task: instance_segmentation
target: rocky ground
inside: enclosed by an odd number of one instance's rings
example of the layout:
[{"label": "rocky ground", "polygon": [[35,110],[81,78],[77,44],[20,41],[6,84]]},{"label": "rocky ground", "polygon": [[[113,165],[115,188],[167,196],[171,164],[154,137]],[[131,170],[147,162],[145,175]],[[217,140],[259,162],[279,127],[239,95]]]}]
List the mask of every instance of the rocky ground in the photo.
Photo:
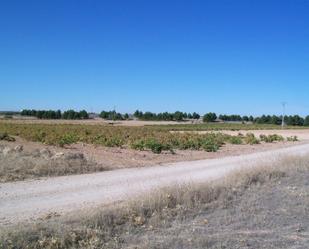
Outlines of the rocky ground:
[{"label": "rocky ground", "polygon": [[93,161],[86,159],[82,153],[64,152],[56,152],[45,148],[32,150],[31,152],[25,151],[22,145],[10,146],[5,146],[0,144],[0,182],[5,182],[45,176],[54,176],[74,174],[79,174],[106,170],[103,166],[98,164]]}]

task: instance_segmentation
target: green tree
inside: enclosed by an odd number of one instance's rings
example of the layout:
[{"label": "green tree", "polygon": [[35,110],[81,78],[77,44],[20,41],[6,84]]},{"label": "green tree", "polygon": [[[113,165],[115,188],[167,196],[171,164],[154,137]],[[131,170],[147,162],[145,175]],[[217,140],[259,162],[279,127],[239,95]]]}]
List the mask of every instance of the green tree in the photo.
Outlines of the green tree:
[{"label": "green tree", "polygon": [[214,113],[210,112],[206,114],[203,116],[203,122],[213,122],[217,119],[217,115]]},{"label": "green tree", "polygon": [[249,117],[247,116],[243,116],[242,119],[243,121],[248,122],[249,121]]},{"label": "green tree", "polygon": [[83,110],[79,112],[79,115],[81,119],[88,119],[89,117],[89,116],[86,110]]},{"label": "green tree", "polygon": [[174,114],[174,119],[177,121],[182,121],[184,117],[183,113],[179,111],[176,111]]},{"label": "green tree", "polygon": [[192,118],[195,119],[199,119],[200,117],[200,115],[198,113],[194,112],[193,111]]},{"label": "green tree", "polygon": [[305,117],[304,124],[305,126],[309,126],[309,115]]}]

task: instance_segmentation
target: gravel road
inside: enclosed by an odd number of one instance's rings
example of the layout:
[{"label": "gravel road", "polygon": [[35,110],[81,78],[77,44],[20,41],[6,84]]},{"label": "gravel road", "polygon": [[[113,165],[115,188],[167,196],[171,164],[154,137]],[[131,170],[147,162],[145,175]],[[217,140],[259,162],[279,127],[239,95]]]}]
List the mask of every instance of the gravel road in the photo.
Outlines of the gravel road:
[{"label": "gravel road", "polygon": [[55,212],[62,215],[69,212],[92,207],[104,204],[108,204],[134,197],[156,188],[179,184],[217,179],[224,176],[231,171],[245,167],[250,167],[288,155],[298,155],[309,154],[309,144],[304,144],[291,147],[278,149],[270,151],[237,156],[188,162],[182,162],[157,166],[146,168],[139,168],[123,169],[98,173],[40,179],[17,182],[13,182],[0,184],[0,227],[25,221],[33,221],[46,215]]}]

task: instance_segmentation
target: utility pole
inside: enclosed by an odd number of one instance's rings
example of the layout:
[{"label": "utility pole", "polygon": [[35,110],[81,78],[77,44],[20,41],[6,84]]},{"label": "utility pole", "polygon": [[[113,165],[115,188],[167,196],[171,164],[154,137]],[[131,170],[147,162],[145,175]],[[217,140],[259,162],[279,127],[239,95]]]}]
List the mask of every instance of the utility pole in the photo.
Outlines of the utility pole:
[{"label": "utility pole", "polygon": [[116,106],[114,104],[113,113],[113,121],[115,121],[116,117]]},{"label": "utility pole", "polygon": [[288,103],[285,102],[280,103],[282,104],[282,112],[283,110],[282,115],[282,123],[281,124],[283,130],[285,123],[284,121],[285,113],[286,104]]}]

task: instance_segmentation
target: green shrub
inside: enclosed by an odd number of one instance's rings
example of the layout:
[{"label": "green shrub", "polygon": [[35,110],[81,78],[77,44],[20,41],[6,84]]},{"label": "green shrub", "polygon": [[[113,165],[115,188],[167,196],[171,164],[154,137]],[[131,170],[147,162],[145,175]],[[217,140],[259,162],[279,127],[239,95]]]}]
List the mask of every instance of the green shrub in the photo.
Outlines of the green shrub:
[{"label": "green shrub", "polygon": [[289,136],[291,137],[287,137],[287,141],[294,142],[299,141],[297,136]]},{"label": "green shrub", "polygon": [[260,142],[260,140],[256,138],[254,134],[252,133],[247,133],[245,137],[244,138],[245,143],[252,145],[257,144],[261,143]]},{"label": "green shrub", "polygon": [[242,144],[243,142],[242,138],[239,136],[231,136],[228,141],[230,142],[228,143],[235,144]]},{"label": "green shrub", "polygon": [[154,139],[150,138],[151,139],[146,140],[145,145],[145,147],[149,149],[154,153],[159,154],[164,150],[171,150],[169,151],[173,152],[172,148],[170,144],[167,144],[161,143]]},{"label": "green shrub", "polygon": [[210,152],[215,152],[219,150],[220,146],[221,145],[208,141],[204,143],[203,142],[202,146],[205,151]]},{"label": "green shrub", "polygon": [[65,134],[59,139],[58,144],[61,147],[65,147],[63,146],[73,144],[77,142],[78,142],[78,138],[72,134]]},{"label": "green shrub", "polygon": [[131,148],[135,150],[144,150],[145,148],[145,144],[144,140],[135,140],[137,141],[133,141],[130,145]]},{"label": "green shrub", "polygon": [[263,141],[267,143],[271,143],[277,141],[284,141],[284,138],[280,135],[274,134],[266,136],[268,135],[265,135],[261,134],[260,137],[261,141]]},{"label": "green shrub", "polygon": [[114,136],[116,137],[111,136],[113,137],[108,137],[105,142],[105,146],[110,147],[120,147],[124,145],[124,141],[119,137]]},{"label": "green shrub", "polygon": [[148,139],[145,143],[145,147],[149,149],[154,153],[159,154],[161,153],[163,149],[163,145],[155,140],[153,139]]},{"label": "green shrub", "polygon": [[6,133],[0,133],[0,140],[9,141],[10,142],[14,142],[15,140],[15,138],[8,135],[8,133],[4,132]]}]

